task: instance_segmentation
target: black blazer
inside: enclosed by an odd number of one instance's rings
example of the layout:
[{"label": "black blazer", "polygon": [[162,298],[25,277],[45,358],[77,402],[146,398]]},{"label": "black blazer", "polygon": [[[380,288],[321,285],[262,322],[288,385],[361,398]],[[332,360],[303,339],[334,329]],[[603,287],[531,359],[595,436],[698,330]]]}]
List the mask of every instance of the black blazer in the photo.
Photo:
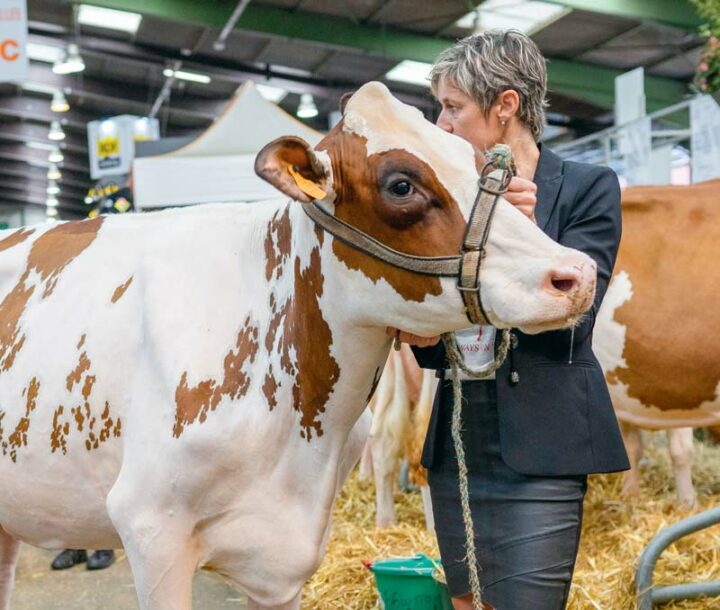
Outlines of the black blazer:
[{"label": "black blazer", "polygon": [[[594,304],[582,322],[575,330],[572,364],[568,364],[571,338],[570,330],[548,332],[530,336],[515,330],[518,341],[511,358],[520,380],[515,386],[509,382],[510,358],[496,372],[500,446],[503,460],[516,471],[531,475],[575,475],[623,470],[630,467],[602,371],[591,346],[595,316],[606,291],[615,261],[621,234],[620,190],[616,175],[608,168],[563,160],[543,146],[541,152],[534,180],[538,187],[535,213],[538,226],[550,237],[563,245],[583,251],[595,260],[598,268],[597,291]],[[447,369],[444,346],[440,343],[432,348],[412,348],[421,368]],[[436,395],[421,463],[428,468],[433,465],[439,405],[443,382]],[[463,392],[472,391],[473,382],[463,384]]]}]

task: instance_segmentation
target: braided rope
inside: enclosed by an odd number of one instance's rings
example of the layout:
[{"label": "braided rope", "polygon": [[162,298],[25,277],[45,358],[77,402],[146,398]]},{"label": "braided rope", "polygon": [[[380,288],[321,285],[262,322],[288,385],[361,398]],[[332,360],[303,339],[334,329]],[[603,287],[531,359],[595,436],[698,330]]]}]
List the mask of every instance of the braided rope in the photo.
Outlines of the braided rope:
[{"label": "braided rope", "polygon": [[474,379],[486,379],[496,372],[505,360],[510,344],[510,330],[502,330],[502,338],[495,359],[488,369],[481,371],[474,371],[465,364],[463,356],[458,347],[454,333],[447,333],[442,335],[451,369],[454,399],[451,424],[451,432],[458,464],[459,474],[459,487],[464,526],[466,538],[466,561],[468,566],[473,606],[474,610],[483,610],[484,606],[482,602],[481,587],[479,579],[479,569],[476,552],[474,526],[469,500],[468,477],[468,471],[465,458],[465,451],[462,439],[462,390],[459,369]]}]

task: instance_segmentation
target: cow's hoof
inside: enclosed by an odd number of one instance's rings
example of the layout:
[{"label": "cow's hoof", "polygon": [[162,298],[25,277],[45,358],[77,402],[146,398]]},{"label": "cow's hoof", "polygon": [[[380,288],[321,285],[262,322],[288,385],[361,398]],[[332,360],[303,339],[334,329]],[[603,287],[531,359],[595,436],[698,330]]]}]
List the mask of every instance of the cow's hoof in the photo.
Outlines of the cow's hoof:
[{"label": "cow's hoof", "polygon": [[98,570],[107,568],[115,562],[115,555],[113,550],[97,550],[87,559],[87,570]]},{"label": "cow's hoof", "polygon": [[689,497],[677,497],[677,508],[681,511],[689,512],[697,508],[697,495],[693,495]]},{"label": "cow's hoof", "polygon": [[83,563],[87,561],[87,554],[85,550],[79,549],[66,549],[57,555],[51,564],[51,568],[54,570],[61,570],[70,568],[80,563]]}]

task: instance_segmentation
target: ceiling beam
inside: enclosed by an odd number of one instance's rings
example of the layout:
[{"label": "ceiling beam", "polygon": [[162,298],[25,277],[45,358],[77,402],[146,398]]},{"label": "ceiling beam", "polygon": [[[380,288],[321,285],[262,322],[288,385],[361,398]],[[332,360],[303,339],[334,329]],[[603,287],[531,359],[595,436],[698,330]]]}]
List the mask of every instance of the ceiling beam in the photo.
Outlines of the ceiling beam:
[{"label": "ceiling beam", "polygon": [[[432,63],[439,53],[453,43],[453,40],[368,25],[357,25],[346,19],[315,14],[289,11],[284,9],[255,4],[248,6],[238,23],[238,28],[266,34],[286,40],[293,39],[330,48],[351,50],[399,60],[408,59]],[[607,108],[613,108],[614,78],[624,72],[590,64],[551,58],[548,64],[548,89],[573,96],[579,91],[584,94],[580,98]],[[211,26],[222,27],[234,5],[230,2],[198,2],[194,0],[93,0],[94,4],[153,15],[164,19],[177,20],[179,15],[184,20]],[[659,77],[647,77],[646,92],[650,107],[660,107],[679,101],[687,89],[685,85],[675,80]],[[627,0],[639,10],[640,5],[654,5],[654,0]],[[662,6],[669,6],[676,0],[661,0]],[[611,0],[610,5],[615,6],[626,0]],[[575,76],[580,80],[573,83],[568,80],[569,75]],[[587,0],[598,6],[604,3]],[[678,0],[684,6],[689,0]]]},{"label": "ceiling beam", "polygon": [[[1,200],[14,202],[28,206],[27,205],[47,207],[46,202],[46,195],[33,194],[8,190],[4,190],[0,195]],[[58,197],[59,205],[56,207],[60,210],[65,210],[77,212],[89,212],[89,207],[81,203],[76,203],[63,197]]]},{"label": "ceiling beam", "polygon": [[[589,64],[559,59],[551,59],[548,63],[548,87],[551,92],[556,92],[571,97],[581,99],[608,109],[612,109],[614,104],[614,79],[624,71]],[[687,87],[684,83],[671,79],[645,75],[645,91],[648,111],[651,112],[671,105],[681,100],[687,94]]]},{"label": "ceiling beam", "polygon": [[101,113],[88,112],[77,108],[71,108],[68,112],[56,113],[50,110],[49,99],[40,99],[21,95],[0,97],[0,115],[47,124],[54,120],[59,120],[66,132],[69,128],[77,132],[86,133],[88,122],[102,118]]},{"label": "ceiling beam", "polygon": [[[56,144],[48,140],[48,129],[47,125],[39,125],[30,123],[14,122],[0,122],[0,141],[21,142],[33,141],[39,143]],[[88,155],[87,137],[71,132],[66,132],[66,139],[57,144],[62,150],[86,156]]]},{"label": "ceiling beam", "polygon": [[[31,161],[36,164],[48,167],[52,164],[48,160],[49,151],[47,150],[33,148],[19,143],[6,143],[0,142],[0,158],[14,160],[27,161]],[[89,161],[87,156],[78,155],[65,151],[63,154],[64,158],[63,162],[56,164],[60,167],[75,171],[89,173]]]},{"label": "ceiling beam", "polygon": [[696,31],[703,21],[690,0],[544,0],[548,2],[564,6],[569,8],[582,10],[620,17],[652,21],[687,30]]},{"label": "ceiling beam", "polygon": [[[0,194],[5,189],[11,189],[17,191],[24,191],[39,194],[46,194],[47,181],[33,180],[17,177],[0,175]],[[71,200],[82,202],[87,192],[87,190],[67,185],[60,185],[61,190],[61,194]]]},{"label": "ceiling beam", "polygon": [[[0,176],[6,176],[37,180],[47,182],[47,169],[42,167],[35,166],[24,162],[9,160],[4,160],[0,165]],[[67,185],[81,189],[88,189],[94,182],[79,175],[71,171],[63,171],[61,180],[57,181],[62,185]]]},{"label": "ceiling beam", "polygon": [[[89,98],[103,100],[110,99],[114,102],[120,101],[128,106],[127,114],[147,115],[150,109],[151,103],[148,88],[139,84],[121,84],[117,80],[93,78],[85,76],[80,80],[69,75],[56,75],[49,65],[31,62],[25,85],[39,84],[61,90],[67,94],[80,99]],[[173,98],[169,109],[172,115],[182,114],[203,119],[209,122],[221,114],[229,100],[211,100],[189,96]],[[31,37],[31,41],[35,41],[37,37]]]},{"label": "ceiling beam", "polygon": [[[355,89],[362,83],[350,80],[350,75],[346,81],[306,76],[301,76],[276,66],[261,66],[232,61],[214,56],[194,56],[194,61],[190,61],[180,53],[165,49],[94,37],[84,34],[82,38],[82,51],[113,62],[121,61],[131,63],[148,71],[160,71],[164,65],[172,61],[181,60],[185,69],[203,72],[215,80],[240,85],[248,80],[260,83],[280,87],[295,93],[310,93],[322,97],[335,96],[338,100],[345,93]],[[401,100],[427,110],[431,109],[433,104],[428,94],[395,91],[395,95]],[[38,31],[43,33],[47,42],[57,44],[58,37],[63,40],[65,34],[38,28],[41,24],[35,23],[36,30],[31,26],[31,32]],[[175,103],[174,99],[171,103],[171,110]],[[40,41],[41,37],[35,37]]]}]

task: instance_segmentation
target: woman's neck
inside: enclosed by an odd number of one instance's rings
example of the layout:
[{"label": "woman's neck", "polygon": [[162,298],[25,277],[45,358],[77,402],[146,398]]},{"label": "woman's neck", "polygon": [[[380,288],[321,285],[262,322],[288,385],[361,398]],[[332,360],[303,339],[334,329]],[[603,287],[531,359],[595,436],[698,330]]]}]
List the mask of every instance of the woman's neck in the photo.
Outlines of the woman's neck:
[{"label": "woman's neck", "polygon": [[510,146],[517,168],[517,173],[520,177],[532,180],[535,174],[540,155],[540,151],[537,144],[529,131],[524,126],[516,125],[510,125],[507,130],[502,141],[502,142]]}]

